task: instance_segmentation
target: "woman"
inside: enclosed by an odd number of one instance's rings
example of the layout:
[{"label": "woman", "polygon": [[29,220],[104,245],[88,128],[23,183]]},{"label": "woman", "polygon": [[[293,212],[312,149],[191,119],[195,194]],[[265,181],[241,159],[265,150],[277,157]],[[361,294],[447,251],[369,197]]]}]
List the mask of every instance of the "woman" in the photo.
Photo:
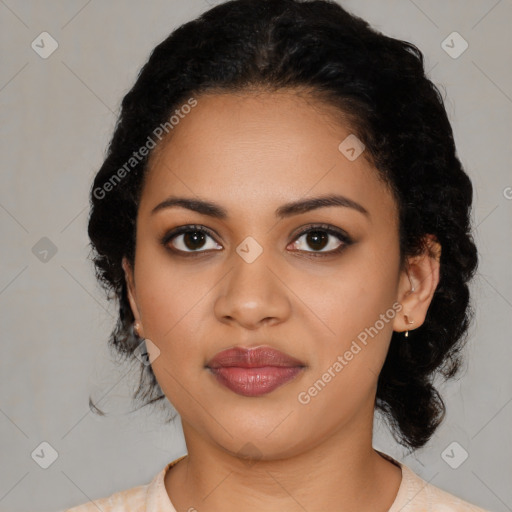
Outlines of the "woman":
[{"label": "woman", "polygon": [[417,511],[430,510],[483,511],[421,479],[410,468],[372,447],[374,409],[384,413],[398,442],[414,451],[426,444],[444,417],[445,405],[431,382],[435,374],[454,376],[471,317],[468,284],[478,263],[470,228],[472,185],[456,155],[452,130],[438,90],[425,75],[422,53],[410,43],[386,37],[333,2],[286,0],[235,0],[216,7],[178,29],[156,47],[124,101],[106,159],[92,184],[89,228],[98,278],[119,301],[119,320],[109,342],[122,355],[140,360],[141,382],[135,398],[151,403],[167,399],[180,414],[188,454],[170,463],[149,483],[73,508],[68,512],[137,510],[156,511]]}]

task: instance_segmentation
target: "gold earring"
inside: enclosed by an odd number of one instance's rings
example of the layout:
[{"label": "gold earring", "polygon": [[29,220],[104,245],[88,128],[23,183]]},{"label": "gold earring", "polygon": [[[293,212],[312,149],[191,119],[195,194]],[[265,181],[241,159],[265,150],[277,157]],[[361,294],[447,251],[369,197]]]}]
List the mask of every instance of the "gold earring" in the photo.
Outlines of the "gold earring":
[{"label": "gold earring", "polygon": [[133,325],[133,330],[136,336],[139,337],[140,337],[139,332],[139,322],[135,322]]},{"label": "gold earring", "polygon": [[[408,315],[404,315],[404,317],[406,320],[407,324],[413,324],[414,322],[415,321],[410,321],[409,323],[409,320]],[[409,333],[409,330],[406,331],[404,336],[407,337],[408,337]]]}]

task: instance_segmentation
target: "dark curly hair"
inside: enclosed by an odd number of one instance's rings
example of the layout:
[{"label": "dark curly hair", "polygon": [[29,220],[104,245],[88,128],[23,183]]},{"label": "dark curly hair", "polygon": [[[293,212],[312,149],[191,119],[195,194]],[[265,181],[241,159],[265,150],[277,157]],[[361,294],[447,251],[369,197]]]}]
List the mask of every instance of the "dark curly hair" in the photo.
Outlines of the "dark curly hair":
[{"label": "dark curly hair", "polygon": [[[127,297],[127,288],[121,262],[124,255],[134,264],[136,216],[150,152],[134,161],[130,159],[149,139],[157,126],[165,124],[178,106],[203,93],[232,93],[252,90],[305,90],[322,104],[334,108],[339,120],[348,120],[352,130],[366,146],[365,157],[371,159],[379,177],[389,186],[398,206],[401,262],[426,250],[425,235],[432,234],[441,245],[440,280],[422,326],[412,331],[406,343],[401,333],[393,332],[389,351],[378,380],[376,408],[383,412],[398,443],[413,450],[425,445],[445,416],[445,405],[433,382],[436,373],[448,379],[456,374],[461,364],[461,351],[473,313],[467,284],[476,270],[478,259],[470,228],[473,187],[457,156],[452,131],[439,89],[425,76],[423,53],[412,43],[385,36],[331,0],[231,0],[215,7],[177,29],[154,49],[131,90],[123,97],[120,115],[103,164],[92,184],[90,199],[91,207],[88,229],[97,277],[110,298],[119,301],[119,317],[108,341],[112,352],[139,365],[133,353],[143,340],[132,331],[134,318]],[[165,398],[149,364],[140,363],[140,383],[132,398],[145,406]],[[103,414],[89,398],[90,407]],[[128,160],[132,167],[126,173]]]}]

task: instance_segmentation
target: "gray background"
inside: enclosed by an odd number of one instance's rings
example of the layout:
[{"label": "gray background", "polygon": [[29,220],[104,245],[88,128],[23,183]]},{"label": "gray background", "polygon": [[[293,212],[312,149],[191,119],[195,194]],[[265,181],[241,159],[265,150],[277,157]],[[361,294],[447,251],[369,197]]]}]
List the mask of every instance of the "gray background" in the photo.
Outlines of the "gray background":
[{"label": "gray background", "polygon": [[[96,283],[88,253],[86,228],[89,184],[102,161],[114,124],[122,96],[128,91],[151,49],[176,27],[210,7],[206,0],[99,1],[44,1],[0,0],[1,67],[0,78],[2,172],[0,199],[0,303],[2,342],[0,404],[0,511],[56,511],[150,481],[166,463],[186,452],[180,425],[164,427],[159,416],[149,409],[128,415],[130,394],[138,377],[112,362],[105,344],[116,314]],[[482,263],[472,287],[477,314],[469,336],[466,363],[460,379],[442,386],[449,411],[445,421],[425,448],[406,458],[377,417],[375,446],[406,463],[426,480],[482,507],[501,512],[512,511],[512,372],[508,369],[511,359],[512,274],[510,270],[512,221],[511,131],[512,127],[511,0],[436,1],[416,0],[348,0],[342,4],[387,34],[414,42],[424,53],[431,79],[445,91],[447,110],[453,125],[459,156],[475,186],[474,226]],[[447,54],[440,44],[455,30],[470,44],[467,50],[456,59]],[[45,60],[30,47],[44,30],[50,33],[60,46]],[[46,440],[59,454],[47,470],[41,468],[31,455]],[[465,449],[470,456],[455,470],[441,456],[454,440],[458,444],[450,455],[457,460]],[[88,411],[89,393],[112,414],[102,419]],[[58,252],[45,255],[40,250],[50,245],[47,236]]]}]

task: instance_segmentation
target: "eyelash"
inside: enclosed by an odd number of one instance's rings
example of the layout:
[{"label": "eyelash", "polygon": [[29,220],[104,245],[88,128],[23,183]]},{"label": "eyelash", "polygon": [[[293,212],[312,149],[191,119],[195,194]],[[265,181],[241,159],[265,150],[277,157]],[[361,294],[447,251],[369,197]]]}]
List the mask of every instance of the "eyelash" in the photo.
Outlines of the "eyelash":
[{"label": "eyelash", "polygon": [[[328,251],[297,251],[303,252],[314,258],[319,257],[326,257],[339,254],[352,244],[353,240],[342,230],[326,224],[313,224],[307,226],[298,233],[293,240],[294,243],[305,234],[316,231],[324,232],[339,239],[342,243],[338,248]],[[182,234],[190,232],[197,232],[204,233],[215,239],[214,233],[204,226],[192,224],[193,225],[184,225],[167,232],[161,240],[161,244],[168,250],[177,255],[187,257],[196,257],[208,252],[210,250],[202,251],[183,251],[179,249],[169,247],[169,243],[176,237]]]}]

